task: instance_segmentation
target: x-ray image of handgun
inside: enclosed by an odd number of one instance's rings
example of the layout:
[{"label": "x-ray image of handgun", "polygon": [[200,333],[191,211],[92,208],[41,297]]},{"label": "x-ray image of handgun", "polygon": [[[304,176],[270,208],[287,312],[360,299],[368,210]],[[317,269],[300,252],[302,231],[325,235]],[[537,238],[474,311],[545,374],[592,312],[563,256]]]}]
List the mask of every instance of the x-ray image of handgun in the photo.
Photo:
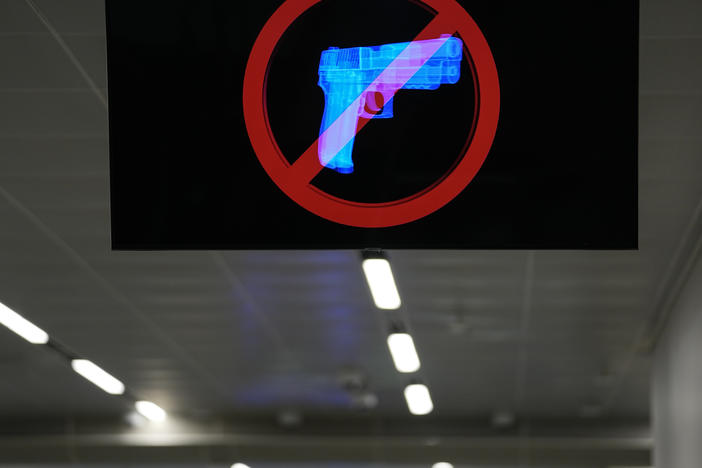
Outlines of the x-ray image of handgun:
[{"label": "x-ray image of handgun", "polygon": [[436,39],[363,47],[341,49],[332,47],[322,52],[319,68],[319,85],[325,93],[325,104],[318,145],[319,160],[322,165],[343,174],[352,173],[354,169],[352,153],[359,118],[393,118],[393,97],[399,89],[435,90],[443,84],[455,84],[459,80],[463,46],[461,39],[446,34]]}]

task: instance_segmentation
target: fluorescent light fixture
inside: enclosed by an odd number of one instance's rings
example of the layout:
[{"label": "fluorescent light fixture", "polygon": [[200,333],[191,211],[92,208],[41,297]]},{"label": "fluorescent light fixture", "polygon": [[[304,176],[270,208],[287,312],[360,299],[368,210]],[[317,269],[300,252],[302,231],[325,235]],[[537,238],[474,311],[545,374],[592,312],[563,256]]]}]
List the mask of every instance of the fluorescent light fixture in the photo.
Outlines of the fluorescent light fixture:
[{"label": "fluorescent light fixture", "polygon": [[427,387],[422,384],[411,384],[406,387],[404,393],[409,410],[414,415],[425,415],[429,413],[433,410],[433,404]]},{"label": "fluorescent light fixture", "polygon": [[154,403],[149,401],[137,401],[135,404],[136,410],[143,416],[151,421],[156,422],[160,422],[164,421],[167,417],[167,412]]},{"label": "fluorescent light fixture", "polygon": [[21,316],[0,302],[0,323],[29,342],[35,344],[46,344],[49,340],[49,335],[44,331]]},{"label": "fluorescent light fixture", "polygon": [[452,464],[447,462],[439,462],[432,465],[432,468],[454,468]]},{"label": "fluorescent light fixture", "polygon": [[400,307],[401,301],[398,293],[389,262],[385,259],[377,258],[363,259],[363,269],[376,306],[381,309],[394,310]]},{"label": "fluorescent light fixture", "polygon": [[136,428],[140,428],[145,426],[149,422],[146,418],[140,414],[136,411],[131,411],[125,415],[125,419],[132,427]]},{"label": "fluorescent light fixture", "polygon": [[242,463],[236,463],[232,465],[231,468],[249,468],[249,466]]},{"label": "fluorescent light fixture", "polygon": [[123,394],[125,390],[124,384],[92,362],[84,359],[74,359],[71,363],[73,369],[79,374],[109,394],[118,395]]},{"label": "fluorescent light fixture", "polygon": [[406,333],[394,333],[389,335],[387,340],[391,355],[396,368],[399,372],[406,373],[416,372],[420,367],[420,363],[412,337]]}]

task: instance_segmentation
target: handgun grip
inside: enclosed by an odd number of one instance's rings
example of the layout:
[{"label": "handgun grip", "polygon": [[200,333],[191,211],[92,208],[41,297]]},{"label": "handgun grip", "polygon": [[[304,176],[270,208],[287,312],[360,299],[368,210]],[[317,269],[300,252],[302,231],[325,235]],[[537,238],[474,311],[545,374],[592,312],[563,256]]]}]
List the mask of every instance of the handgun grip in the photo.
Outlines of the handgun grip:
[{"label": "handgun grip", "polygon": [[[350,105],[358,104],[357,98],[362,90],[358,90],[356,86],[337,85],[325,90],[325,106],[318,145],[318,152],[320,163],[323,166],[343,174],[353,173],[353,167],[352,154],[359,116],[359,109],[350,109],[346,112]],[[333,125],[337,120],[340,121]]]}]

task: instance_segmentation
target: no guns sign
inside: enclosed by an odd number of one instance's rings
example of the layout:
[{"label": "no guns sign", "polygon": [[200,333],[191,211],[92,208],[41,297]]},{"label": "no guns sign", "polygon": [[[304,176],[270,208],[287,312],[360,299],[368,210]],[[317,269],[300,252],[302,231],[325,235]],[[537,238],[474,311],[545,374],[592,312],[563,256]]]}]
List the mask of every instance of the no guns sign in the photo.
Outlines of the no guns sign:
[{"label": "no guns sign", "polygon": [[[328,128],[323,127],[320,137],[300,156],[291,164],[278,145],[269,123],[267,91],[267,77],[271,58],[282,36],[295,20],[322,0],[288,0],[279,7],[264,26],[254,44],[247,63],[243,86],[243,110],[247,131],[256,155],[266,172],[280,189],[297,204],[316,215],[338,224],[364,228],[381,228],[401,225],[423,218],[441,208],[461,193],[479,171],[489,152],[496,134],[500,110],[500,90],[497,69],[489,44],[477,24],[455,0],[422,0],[422,4],[436,15],[408,45],[401,50],[361,93],[350,99],[338,118],[329,119]],[[413,65],[409,73],[388,89],[384,77],[391,73],[393,65],[402,61],[411,62],[413,57],[405,56],[413,44],[429,43],[437,37],[447,41],[456,33],[462,40],[466,59],[472,72],[475,89],[475,106],[468,111],[473,113],[473,124],[466,136],[467,142],[450,170],[431,185],[418,193],[393,201],[378,203],[370,203],[347,200],[330,194],[314,186],[310,181],[326,167],[340,170],[341,152],[350,150],[354,136],[369,122],[368,118],[358,120],[350,135],[339,137],[332,156],[324,160],[322,146],[338,134],[344,121],[356,117],[357,106],[364,107],[366,113],[376,111],[379,117],[390,104],[395,91],[408,83],[443,46],[441,39]],[[464,112],[459,103],[457,108],[459,112]]]},{"label": "no guns sign", "polygon": [[106,0],[112,232],[114,249],[607,249],[636,247],[638,223],[638,0],[581,3],[552,0],[265,0],[242,2],[225,0]]}]

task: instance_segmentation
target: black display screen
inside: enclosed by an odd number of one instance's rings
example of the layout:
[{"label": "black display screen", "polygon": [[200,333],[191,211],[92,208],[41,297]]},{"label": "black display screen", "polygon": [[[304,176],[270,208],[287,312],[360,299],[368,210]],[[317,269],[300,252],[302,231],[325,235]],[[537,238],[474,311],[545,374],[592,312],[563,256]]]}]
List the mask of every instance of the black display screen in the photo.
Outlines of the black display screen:
[{"label": "black display screen", "polygon": [[226,0],[107,0],[112,227],[114,249],[358,249],[362,248],[547,249],[628,249],[637,247],[638,1],[633,0],[584,2],[499,0],[463,1],[355,0],[305,0],[238,2]]}]

